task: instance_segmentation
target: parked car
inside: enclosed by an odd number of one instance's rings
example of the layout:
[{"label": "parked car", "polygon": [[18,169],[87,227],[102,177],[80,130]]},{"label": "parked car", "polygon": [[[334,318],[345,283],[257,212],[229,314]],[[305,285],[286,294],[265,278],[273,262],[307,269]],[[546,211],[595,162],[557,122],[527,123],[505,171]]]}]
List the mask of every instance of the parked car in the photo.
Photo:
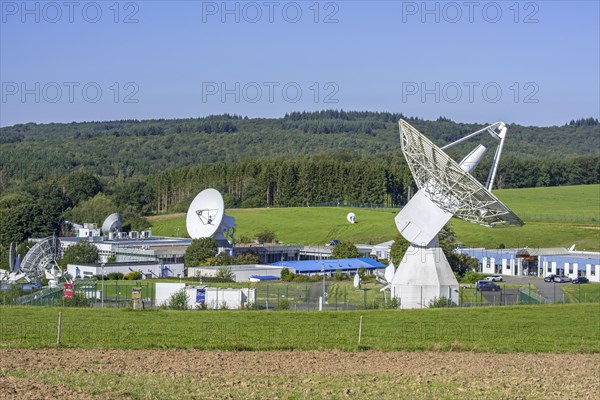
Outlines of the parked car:
[{"label": "parked car", "polygon": [[579,276],[571,281],[573,284],[577,284],[588,283],[589,281],[589,279],[583,276]]},{"label": "parked car", "polygon": [[570,282],[571,280],[572,279],[567,276],[563,275],[556,275],[554,278],[554,282],[561,283]]},{"label": "parked car", "polygon": [[551,274],[544,277],[544,281],[547,282],[554,282],[554,278],[558,275],[552,274]]},{"label": "parked car", "polygon": [[495,291],[502,290],[500,286],[490,281],[485,280],[481,280],[477,282],[476,290],[481,291]]},{"label": "parked car", "polygon": [[485,278],[485,280],[493,282],[502,282],[503,280],[502,276],[496,275],[492,276],[489,276]]}]

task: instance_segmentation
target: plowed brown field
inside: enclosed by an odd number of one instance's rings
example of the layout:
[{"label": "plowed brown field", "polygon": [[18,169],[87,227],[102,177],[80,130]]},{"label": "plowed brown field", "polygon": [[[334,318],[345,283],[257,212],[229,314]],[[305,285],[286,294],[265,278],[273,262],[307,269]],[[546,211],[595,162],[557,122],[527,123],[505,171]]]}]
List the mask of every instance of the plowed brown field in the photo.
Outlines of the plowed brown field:
[{"label": "plowed brown field", "polygon": [[67,398],[73,399],[182,398],[254,398],[258,399],[275,398],[364,398],[393,399],[397,398],[532,399],[595,399],[600,391],[600,354],[504,354],[457,352],[346,352],[332,351],[278,352],[235,352],[180,350],[144,350],[13,349],[0,351],[0,399],[44,399]]}]

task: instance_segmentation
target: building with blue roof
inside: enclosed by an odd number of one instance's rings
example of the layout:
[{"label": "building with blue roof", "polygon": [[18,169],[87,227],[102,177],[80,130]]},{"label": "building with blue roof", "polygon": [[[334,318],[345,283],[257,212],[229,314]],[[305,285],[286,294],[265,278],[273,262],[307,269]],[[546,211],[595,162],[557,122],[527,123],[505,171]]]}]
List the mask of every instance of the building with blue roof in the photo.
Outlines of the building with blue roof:
[{"label": "building with blue roof", "polygon": [[292,261],[282,261],[270,264],[274,266],[284,267],[295,270],[295,274],[314,275],[323,275],[332,276],[336,269],[351,275],[357,273],[358,269],[364,268],[367,274],[372,274],[374,270],[387,267],[385,265],[370,258],[346,258],[344,259],[310,260]]}]

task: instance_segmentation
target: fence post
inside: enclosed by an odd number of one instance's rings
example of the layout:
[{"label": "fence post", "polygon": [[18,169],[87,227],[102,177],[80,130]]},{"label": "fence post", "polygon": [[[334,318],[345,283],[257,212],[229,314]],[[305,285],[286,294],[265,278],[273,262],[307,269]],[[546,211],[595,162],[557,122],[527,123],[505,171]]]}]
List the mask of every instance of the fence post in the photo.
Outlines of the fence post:
[{"label": "fence post", "polygon": [[337,312],[338,308],[338,287],[336,284],[335,291],[335,309]]},{"label": "fence post", "polygon": [[305,283],[306,295],[305,293],[307,309],[308,310],[310,309],[309,302],[310,289],[308,285],[306,284]]},{"label": "fence post", "polygon": [[58,317],[57,337],[56,345],[59,346],[60,346],[61,328],[62,316],[62,312],[59,312]]},{"label": "fence post", "polygon": [[344,287],[344,309],[347,310],[347,287]]},{"label": "fence post", "polygon": [[362,335],[362,325],[363,317],[361,314],[360,318],[359,327],[358,344],[360,347]]}]

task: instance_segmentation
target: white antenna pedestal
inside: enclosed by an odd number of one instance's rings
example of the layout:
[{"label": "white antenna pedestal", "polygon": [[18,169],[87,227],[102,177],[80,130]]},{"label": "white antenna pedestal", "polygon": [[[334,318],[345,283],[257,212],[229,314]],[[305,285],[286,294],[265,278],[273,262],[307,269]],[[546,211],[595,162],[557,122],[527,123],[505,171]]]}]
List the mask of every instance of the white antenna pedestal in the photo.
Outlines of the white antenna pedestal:
[{"label": "white antenna pedestal", "polygon": [[439,245],[436,237],[428,246],[422,247],[411,245],[408,249],[396,271],[391,283],[391,296],[400,298],[400,308],[404,309],[419,308],[427,308],[432,300],[445,297],[458,305],[458,292],[459,286],[445,255]]}]

